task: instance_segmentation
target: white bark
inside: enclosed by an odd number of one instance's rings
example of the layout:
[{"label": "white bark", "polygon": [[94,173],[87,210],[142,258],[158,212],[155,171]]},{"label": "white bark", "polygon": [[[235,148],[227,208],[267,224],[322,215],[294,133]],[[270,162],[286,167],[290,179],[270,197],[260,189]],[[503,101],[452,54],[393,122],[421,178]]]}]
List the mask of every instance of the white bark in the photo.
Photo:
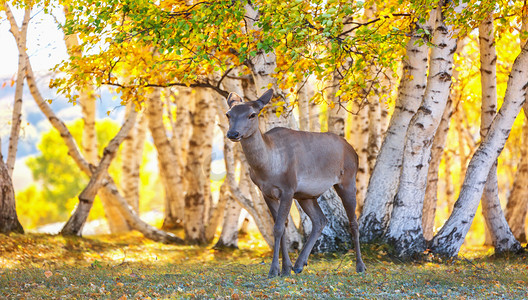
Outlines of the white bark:
[{"label": "white bark", "polygon": [[210,163],[213,126],[212,109],[210,105],[212,101],[210,92],[202,88],[195,88],[196,106],[195,113],[192,119],[193,133],[190,140],[188,159],[186,166],[184,178],[186,192],[185,197],[184,229],[187,242],[202,244],[208,242],[205,235],[206,203],[206,198],[210,195],[210,191],[205,190],[210,186],[205,182],[209,181],[209,167],[205,165]]},{"label": "white bark", "polygon": [[[493,22],[493,16],[491,12],[481,24],[479,28],[479,34],[480,50],[482,98],[481,121],[481,138],[485,137],[496,113],[497,103],[496,76],[496,58]],[[482,199],[482,211],[486,222],[486,226],[491,236],[491,241],[495,248],[496,253],[508,251],[517,251],[520,247],[519,243],[514,237],[503,214],[500,204],[497,177],[497,161],[491,168],[486,184],[484,188]]]},{"label": "white bark", "polygon": [[422,213],[422,224],[425,240],[431,240],[433,236],[435,213],[436,213],[438,185],[439,176],[438,172],[445,146],[449,129],[449,125],[453,109],[452,100],[448,99],[442,118],[435,135],[431,149],[431,157],[427,175],[427,184],[425,192]]},{"label": "white bark", "polygon": [[227,198],[226,203],[226,207],[223,220],[222,231],[218,240],[214,247],[216,249],[222,249],[227,248],[238,249],[238,231],[240,215],[242,208],[238,202],[233,198],[229,191],[228,185],[226,181],[222,186],[220,190],[220,197]]},{"label": "white bark", "polygon": [[[157,89],[148,97],[147,104],[147,111],[149,127],[156,149],[157,149],[160,172],[164,186],[166,200],[172,204],[165,206],[171,209],[165,212],[165,219],[171,218],[171,222],[165,221],[164,228],[172,228],[180,226],[184,216],[184,204],[183,191],[180,187],[180,176],[178,168],[172,166],[179,161],[166,134],[166,129],[163,123],[163,104],[161,100],[159,90]],[[171,226],[167,226],[170,222]]]},{"label": "white bark", "polygon": [[454,207],[453,212],[438,234],[433,238],[431,247],[432,251],[441,255],[450,256],[457,255],[472,222],[489,173],[497,158],[502,150],[507,139],[514,121],[525,101],[528,84],[528,44],[524,44],[520,53],[513,65],[508,82],[503,103],[486,136],[471,159],[459,197]]},{"label": "white bark", "polygon": [[[139,168],[141,163],[143,146],[138,148],[138,144],[144,144],[144,137],[139,134],[139,119],[137,124],[130,131],[123,143],[121,154],[122,156],[122,171],[121,188],[124,196],[128,203],[134,210],[137,214],[139,211]],[[125,116],[127,116],[134,111],[135,113],[135,103],[127,103]],[[140,119],[145,119],[143,113],[137,118]]]},{"label": "white bark", "polygon": [[[422,219],[423,202],[425,195],[432,143],[446,105],[450,90],[453,65],[453,55],[456,51],[457,41],[454,28],[444,25],[442,14],[437,19],[433,38],[429,74],[423,102],[415,115],[411,120],[407,132],[403,157],[402,169],[398,191],[395,197],[391,218],[387,233],[388,242],[394,245],[396,254],[403,257],[408,257],[425,250],[425,240],[423,236]],[[455,12],[460,13],[466,5],[462,4],[455,8]]]},{"label": "white bark", "polygon": [[310,111],[312,107],[311,100],[314,95],[314,90],[313,81],[311,76],[306,78],[296,86],[298,91],[297,96],[299,116],[299,130],[304,131],[311,131],[310,124],[314,122],[311,118],[314,116]]},{"label": "white bark", "polygon": [[357,197],[357,204],[356,211],[359,216],[361,215],[369,182],[370,173],[369,170],[368,150],[369,144],[369,107],[365,105],[366,106],[361,107],[357,114],[353,114],[351,117],[352,121],[351,128],[351,143],[358,155],[358,169],[356,177]]},{"label": "white bark", "polygon": [[345,137],[345,127],[347,115],[346,107],[347,103],[345,102],[341,102],[341,97],[336,95],[340,88],[340,80],[343,79],[339,76],[339,72],[334,71],[332,81],[328,83],[328,85],[325,91],[326,93],[326,98],[328,102],[333,104],[335,106],[333,108],[329,106],[328,109],[328,132],[336,134],[342,137]]},{"label": "white bark", "polygon": [[524,243],[527,241],[526,236],[525,222],[528,209],[528,119],[526,115],[527,111],[526,109],[527,103],[524,104],[525,118],[523,128],[521,148],[521,159],[517,167],[517,171],[515,175],[515,179],[512,190],[505,209],[506,218],[514,236],[519,242]]},{"label": "white bark", "polygon": [[[427,184],[424,199],[422,218],[422,223],[425,240],[431,240],[433,237],[434,222],[438,197],[437,198],[439,176],[438,172],[446,143],[453,111],[453,102],[458,101],[460,96],[460,87],[452,85],[449,97],[446,104],[441,120],[435,135],[431,149],[431,157],[427,177]],[[467,41],[466,37],[458,40],[456,53],[460,54]],[[455,66],[452,72],[452,77],[455,83],[459,78],[459,72]],[[452,187],[445,187],[448,189],[452,189]],[[448,172],[445,176],[450,176]]]},{"label": "white bark", "polygon": [[6,161],[6,165],[9,176],[12,177],[15,163],[19,136],[21,125],[21,114],[23,98],[23,91],[27,60],[24,58],[23,53],[26,47],[27,31],[30,18],[31,8],[26,8],[25,10],[22,24],[19,29],[13,15],[7,3],[5,3],[5,9],[11,26],[10,30],[17,41],[16,42],[19,53],[18,58],[18,68],[16,80],[15,95],[12,115],[11,130],[9,139],[8,152]]},{"label": "white bark", "polygon": [[368,174],[371,174],[374,168],[376,159],[378,155],[381,144],[382,133],[381,112],[381,105],[378,92],[374,97],[369,97],[368,118],[368,132],[367,155],[366,159],[368,164]]},{"label": "white bark", "polygon": [[372,172],[365,199],[365,204],[359,220],[360,236],[362,241],[371,242],[382,237],[387,227],[392,209],[393,200],[398,187],[403,155],[404,142],[409,122],[421,103],[426,84],[427,59],[428,49],[427,45],[421,41],[424,37],[417,33],[420,28],[431,32],[436,19],[436,10],[432,10],[426,24],[416,24],[411,33],[411,37],[406,46],[406,55],[403,60],[403,72],[400,83],[398,95],[395,106],[386,135],[379,152],[373,172]]},{"label": "white bark", "polygon": [[[135,212],[139,214],[140,188],[141,181],[140,178],[140,168],[142,163],[144,146],[145,145],[146,133],[148,125],[147,114],[139,111],[136,124],[131,133],[123,143],[122,152],[122,164],[123,174],[121,187],[125,198],[131,207],[133,207]],[[134,109],[134,105],[130,108],[126,109]]]},{"label": "white bark", "polygon": [[96,168],[93,172],[89,182],[85,188],[78,197],[79,201],[72,215],[61,230],[62,235],[80,235],[83,227],[87,219],[96,195],[102,184],[109,167],[115,156],[120,145],[134,126],[137,114],[134,110],[128,116],[119,131],[104,149],[102,158]]},{"label": "white bark", "polygon": [[[523,108],[525,118],[523,128],[521,148],[521,160],[517,169],[513,188],[510,195],[506,208],[506,218],[514,235],[519,242],[524,243],[527,241],[526,237],[525,222],[528,209],[528,93]],[[528,14],[524,14],[522,18],[522,24],[521,31],[526,32],[528,31]],[[528,9],[528,4],[526,1],[522,10],[526,12]],[[521,44],[526,43],[526,39],[522,39]]]}]

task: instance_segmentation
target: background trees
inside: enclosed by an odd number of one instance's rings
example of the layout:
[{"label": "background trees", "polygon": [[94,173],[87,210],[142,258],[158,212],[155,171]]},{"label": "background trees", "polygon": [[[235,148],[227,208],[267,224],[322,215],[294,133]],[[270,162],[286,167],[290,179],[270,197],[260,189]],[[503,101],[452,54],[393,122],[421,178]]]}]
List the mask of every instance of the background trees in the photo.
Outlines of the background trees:
[{"label": "background trees", "polygon": [[[226,232],[221,244],[234,245],[237,237],[225,221],[239,224],[240,212],[233,200],[249,213],[266,241],[271,242],[271,218],[258,192],[245,175],[244,162],[238,147],[215,138],[225,129],[222,98],[235,89],[248,100],[253,100],[270,86],[276,90],[275,98],[263,117],[262,129],[278,126],[335,132],[348,139],[360,154],[361,168],[358,183],[358,198],[365,201],[359,208],[362,240],[369,242],[380,240],[396,245],[396,254],[405,257],[416,255],[427,249],[450,256],[456,255],[472,223],[476,225],[473,231],[482,235],[482,219],[474,220],[488,174],[497,191],[485,197],[487,217],[502,220],[498,226],[489,225],[497,251],[517,251],[520,247],[504,221],[509,220],[516,238],[525,230],[525,217],[503,216],[499,201],[506,198],[511,187],[524,177],[515,175],[520,157],[521,117],[515,121],[526,94],[526,82],[519,70],[527,69],[523,50],[525,33],[522,17],[526,4],[519,1],[510,6],[493,1],[483,5],[477,2],[426,1],[418,5],[412,1],[274,1],[156,2],[71,0],[54,3],[25,3],[50,10],[55,5],[61,6],[67,17],[60,24],[69,45],[69,58],[55,67],[50,86],[71,102],[84,106],[83,148],[97,148],[90,125],[95,116],[89,108],[102,88],[108,88],[120,98],[120,105],[127,106],[127,116],[138,110],[139,118],[122,148],[123,171],[103,176],[101,191],[107,194],[106,216],[120,214],[123,225],[112,228],[137,229],[154,238],[164,241],[181,242],[174,236],[148,226],[137,217],[145,187],[138,185],[143,164],[139,164],[146,129],[156,149],[158,164],[155,170],[163,187],[164,229],[182,228],[187,242],[210,243],[218,224],[223,223]],[[19,33],[15,33],[31,93],[45,114],[58,130],[78,168],[92,179],[100,160],[89,158],[93,152],[80,151],[68,128],[51,112],[38,91]],[[317,250],[337,250],[349,241],[335,197],[330,192],[318,201],[337,218],[326,228]],[[312,229],[301,208],[292,210],[289,232],[295,248]],[[218,193],[221,184],[211,180],[213,155],[222,155],[227,175],[224,188]],[[481,67],[494,61],[489,44],[497,46],[496,79],[486,77],[490,70]],[[480,100],[495,92],[500,105]],[[518,209],[526,212],[526,203],[512,201]],[[490,112],[499,106],[503,107],[496,116]],[[497,241],[506,239],[510,242],[500,245]],[[488,103],[482,113],[480,103]],[[492,168],[498,156],[497,171]]]}]

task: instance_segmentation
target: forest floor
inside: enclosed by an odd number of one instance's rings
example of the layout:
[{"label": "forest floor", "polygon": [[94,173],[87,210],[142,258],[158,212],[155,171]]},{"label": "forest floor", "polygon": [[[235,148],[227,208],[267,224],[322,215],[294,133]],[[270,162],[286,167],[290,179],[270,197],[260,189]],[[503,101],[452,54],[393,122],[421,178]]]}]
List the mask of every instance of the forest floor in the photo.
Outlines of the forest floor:
[{"label": "forest floor", "polygon": [[[365,274],[355,274],[354,251],[343,254],[312,255],[303,273],[284,278],[266,279],[272,253],[254,236],[241,240],[241,250],[229,251],[214,250],[210,247],[166,245],[152,242],[135,233],[117,236],[99,236],[83,238],[70,238],[38,234],[0,236],[0,299],[91,299],[123,299],[192,298],[211,299],[292,298],[312,299],[327,298],[395,299],[406,298],[491,299],[528,299],[528,262],[526,254],[500,258],[490,256],[491,250],[466,250],[456,259],[445,261],[432,258],[430,262],[404,263],[392,260],[380,246],[364,246],[364,260],[368,269]],[[297,254],[291,254],[293,260]]]}]

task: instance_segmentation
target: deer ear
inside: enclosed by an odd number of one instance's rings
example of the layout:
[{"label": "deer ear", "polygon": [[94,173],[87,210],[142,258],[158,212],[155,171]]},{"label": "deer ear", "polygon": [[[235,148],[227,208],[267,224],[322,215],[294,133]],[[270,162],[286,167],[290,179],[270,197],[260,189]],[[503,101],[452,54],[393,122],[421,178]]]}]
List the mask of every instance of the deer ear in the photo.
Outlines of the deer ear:
[{"label": "deer ear", "polygon": [[273,89],[269,89],[259,98],[256,101],[259,106],[259,109],[262,109],[272,98],[274,93]]},{"label": "deer ear", "polygon": [[234,106],[242,103],[243,101],[243,100],[240,96],[233,92],[231,92],[227,98],[227,103],[229,107],[230,108]]}]

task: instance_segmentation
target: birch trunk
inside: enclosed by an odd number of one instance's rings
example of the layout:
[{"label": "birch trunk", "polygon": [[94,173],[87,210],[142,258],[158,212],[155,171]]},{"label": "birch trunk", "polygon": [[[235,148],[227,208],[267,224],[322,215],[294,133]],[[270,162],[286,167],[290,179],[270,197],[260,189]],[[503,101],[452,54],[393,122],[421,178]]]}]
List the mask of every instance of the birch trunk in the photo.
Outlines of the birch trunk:
[{"label": "birch trunk", "polygon": [[366,159],[368,166],[368,174],[371,174],[374,168],[376,159],[378,155],[381,144],[382,133],[381,112],[381,106],[379,94],[378,92],[374,97],[370,97],[369,101],[368,114],[368,138],[366,155]]},{"label": "birch trunk", "polygon": [[358,155],[358,161],[359,163],[356,177],[357,195],[357,204],[356,211],[359,217],[361,215],[363,208],[370,176],[368,156],[369,136],[369,113],[368,106],[364,106],[359,108],[360,109],[356,115],[351,116],[352,121],[351,128],[351,143]]},{"label": "birch trunk", "polygon": [[[410,257],[423,252],[426,248],[422,225],[422,212],[432,143],[446,105],[450,90],[453,65],[453,56],[457,47],[457,39],[453,36],[456,34],[453,28],[445,25],[443,21],[443,15],[439,14],[437,20],[432,42],[433,46],[431,53],[430,68],[423,102],[409,124],[405,143],[401,176],[398,190],[394,200],[393,209],[387,233],[387,241],[394,246],[396,255],[403,257]],[[454,8],[455,12],[459,13],[465,8],[466,4],[461,4]]]},{"label": "birch trunk", "polygon": [[[68,149],[68,154],[74,161],[82,172],[86,174],[88,177],[92,177],[93,166],[82,156],[76,143],[68,129],[65,125],[54,113],[41,95],[37,87],[27,53],[24,50],[24,57],[28,60],[27,67],[27,73],[26,77],[29,89],[35,101],[42,112],[47,117],[51,124],[59,133]],[[106,194],[111,195],[110,199],[113,204],[118,207],[120,212],[125,218],[128,224],[134,229],[140,232],[146,237],[155,241],[165,243],[181,243],[184,241],[174,235],[157,229],[141,220],[132,210],[128,205],[125,199],[120,194],[112,178],[106,171],[103,187]]]},{"label": "birch trunk", "polygon": [[61,230],[61,235],[81,235],[82,229],[87,219],[97,193],[101,186],[110,165],[115,156],[120,145],[134,126],[137,114],[134,110],[129,115],[119,131],[113,139],[108,143],[103,152],[104,153],[97,167],[92,174],[89,182],[85,188],[78,197],[79,201],[72,215]]},{"label": "birch trunk", "polygon": [[[372,93],[367,94],[368,104],[368,136],[366,152],[365,154],[368,167],[367,173],[370,175],[374,169],[375,163],[381,144],[382,133],[381,98],[383,90],[375,86],[378,81],[383,86],[384,81],[383,78],[378,78],[380,72],[376,68],[375,64],[371,63],[368,77],[371,77],[372,83]],[[365,8],[364,15],[365,23],[373,19],[377,8],[375,4],[371,4]],[[365,187],[369,184],[367,180]]]},{"label": "birch trunk", "polygon": [[[89,163],[97,166],[98,160],[98,146],[96,130],[96,93],[93,86],[82,87],[79,93],[79,101],[82,109],[83,129],[81,145],[82,151]],[[108,197],[112,196],[102,191],[98,194],[103,206],[106,219],[111,233],[117,233],[130,231],[130,228],[125,219],[121,214],[118,209]],[[65,33],[64,40],[68,54],[72,57],[78,57],[82,56],[82,51],[76,34],[66,35]],[[64,6],[64,11],[66,19],[72,19],[66,5]]]},{"label": "birch trunk", "polygon": [[[194,109],[194,98],[191,93],[193,91],[189,88],[180,88],[177,95],[171,91],[171,95],[175,98],[176,108],[176,120],[173,121],[172,110],[168,112],[172,127],[172,137],[170,141],[171,146],[175,154],[177,160],[171,166],[176,169],[177,174],[183,174],[187,159],[187,155],[189,146],[189,141],[192,133],[191,118],[191,113]],[[166,195],[165,208],[165,215],[164,222],[162,227],[166,229],[174,229],[182,226],[181,222],[183,215],[182,209],[184,205],[183,192],[178,201],[171,201],[171,198]],[[172,189],[179,191],[184,191],[185,189],[182,176],[177,176],[172,182]],[[163,169],[160,169],[161,173],[161,178],[164,186],[169,184]]]},{"label": "birch trunk", "polygon": [[311,76],[304,79],[304,81],[297,85],[298,92],[297,96],[299,116],[299,130],[304,131],[311,131],[310,124],[314,122],[312,119],[313,115],[310,111],[312,107],[311,104],[311,100],[314,95],[314,91],[313,80],[311,80]]},{"label": "birch trunk", "polygon": [[[131,130],[123,143],[122,150],[122,176],[121,187],[123,194],[129,205],[133,208],[136,213],[139,213],[140,166],[143,158],[143,151],[146,134],[146,114],[140,113],[137,118],[138,120],[135,126]],[[126,109],[126,116],[135,110],[135,105],[132,103],[128,103]]]},{"label": "birch trunk", "polygon": [[[493,24],[493,15],[489,14],[479,27],[479,35],[481,59],[481,75],[482,97],[481,122],[481,138],[485,138],[496,114],[497,104],[496,75],[496,59],[495,44]],[[497,162],[496,160],[490,170],[484,189],[482,199],[482,210],[491,238],[496,253],[519,250],[520,245],[513,235],[504,216],[500,203],[498,191],[497,172]]]},{"label": "birch trunk", "polygon": [[520,243],[527,243],[526,234],[525,223],[528,207],[528,119],[526,115],[526,103],[524,108],[525,114],[525,119],[523,127],[521,150],[521,159],[517,169],[513,186],[506,208],[506,218],[514,236]]},{"label": "birch trunk", "polygon": [[[135,152],[136,151],[135,146],[137,134],[136,126],[133,126],[124,140],[121,153],[122,157],[122,175],[121,186],[123,194],[129,205],[133,208],[136,213],[138,213],[139,203],[139,195],[134,186],[135,177],[139,178],[139,169],[135,166],[139,166],[138,158]],[[126,106],[125,119],[133,110],[135,113],[135,105],[129,102]]]},{"label": "birch trunk", "polygon": [[186,189],[185,200],[184,227],[186,240],[191,243],[202,244],[207,242],[205,234],[205,226],[204,221],[206,213],[206,198],[209,193],[205,190],[206,186],[206,180],[209,180],[209,173],[205,173],[208,168],[204,167],[211,155],[212,115],[210,104],[212,100],[209,93],[202,88],[197,88],[195,93],[196,101],[196,111],[192,119],[193,133],[190,142],[187,162],[186,166],[184,180]]},{"label": "birch trunk", "polygon": [[333,74],[333,78],[326,90],[327,95],[326,96],[328,102],[333,104],[335,107],[328,107],[328,131],[338,135],[344,138],[345,136],[345,126],[347,115],[346,107],[347,103],[341,101],[340,96],[336,97],[336,94],[339,90],[341,77],[340,77],[338,72],[334,70]]},{"label": "birch trunk", "polygon": [[513,123],[525,100],[528,83],[528,44],[524,43],[521,52],[514,62],[508,81],[504,101],[487,134],[471,159],[459,197],[454,207],[453,212],[438,234],[433,238],[431,248],[434,253],[446,256],[456,256],[463,242],[472,222],[489,173],[502,149],[509,135]]},{"label": "birch trunk", "polygon": [[0,234],[8,234],[12,232],[19,233],[24,233],[24,230],[18,219],[16,211],[16,204],[14,190],[12,180],[6,165],[3,160],[2,154],[0,150]]},{"label": "birch trunk", "polygon": [[[525,222],[528,209],[528,127],[528,93],[523,108],[525,117],[523,129],[523,137],[521,146],[521,160],[518,167],[513,188],[506,207],[506,218],[514,235],[518,241],[522,243],[527,241],[525,227]],[[528,2],[525,1],[523,8],[522,26],[520,31],[527,32],[528,30]],[[522,39],[521,44],[526,43],[526,39]]]},{"label": "birch trunk", "polygon": [[453,111],[452,100],[448,99],[446,106],[432,144],[431,151],[431,155],[429,167],[427,175],[427,181],[422,212],[422,223],[424,238],[428,241],[432,239],[434,234],[434,222],[438,198],[437,199],[439,174],[438,172],[445,146],[449,129],[450,119]]},{"label": "birch trunk", "polygon": [[360,237],[363,242],[372,242],[382,237],[386,230],[391,214],[394,196],[398,187],[401,170],[405,137],[409,123],[421,103],[426,84],[427,59],[428,49],[427,45],[422,41],[422,46],[418,43],[425,38],[417,32],[424,29],[432,33],[432,27],[436,19],[436,9],[431,12],[426,24],[415,24],[406,47],[406,55],[403,60],[403,72],[394,111],[389,124],[385,138],[380,149],[370,180],[365,198],[365,204],[359,221]]},{"label": "birch trunk", "polygon": [[147,103],[147,109],[148,125],[158,154],[158,158],[160,173],[164,187],[166,201],[171,203],[166,206],[164,225],[164,229],[173,229],[181,226],[184,215],[184,198],[180,183],[180,175],[177,168],[173,165],[179,161],[166,134],[166,130],[163,121],[163,104],[160,97],[160,93],[159,89],[155,89],[148,98]]},{"label": "birch trunk", "polygon": [[16,81],[14,105],[13,106],[11,129],[9,140],[8,150],[6,162],[9,177],[12,177],[15,163],[19,136],[21,125],[21,114],[23,98],[23,91],[27,60],[24,58],[23,53],[26,47],[27,31],[30,18],[31,8],[26,8],[25,10],[22,24],[19,29],[7,3],[5,3],[6,10],[11,26],[10,30],[17,41],[16,42],[19,53],[18,62],[18,68]]},{"label": "birch trunk", "polygon": [[238,249],[238,232],[240,215],[242,208],[229,192],[227,182],[224,182],[220,190],[220,197],[225,198],[226,200],[226,210],[225,210],[222,228],[222,231],[218,240],[214,247],[216,249]]},{"label": "birch trunk", "polygon": [[232,142],[224,136],[224,155],[226,166],[226,180],[232,194],[242,207],[248,211],[248,212],[253,218],[261,234],[270,248],[274,245],[273,232],[273,226],[274,222],[270,213],[261,197],[252,197],[252,199],[245,196],[240,189],[235,179],[235,169],[234,146]]},{"label": "birch trunk", "polygon": [[[427,184],[425,192],[422,214],[422,223],[424,235],[424,238],[428,241],[432,239],[434,234],[434,222],[438,198],[437,196],[439,176],[438,172],[444,150],[446,143],[450,125],[451,117],[453,113],[453,102],[458,100],[460,96],[460,86],[452,86],[449,97],[448,99],[431,147],[431,157],[427,177]],[[461,52],[465,45],[467,39],[463,38],[457,42],[457,55]],[[451,73],[455,83],[459,78],[459,73],[455,67]]]}]

